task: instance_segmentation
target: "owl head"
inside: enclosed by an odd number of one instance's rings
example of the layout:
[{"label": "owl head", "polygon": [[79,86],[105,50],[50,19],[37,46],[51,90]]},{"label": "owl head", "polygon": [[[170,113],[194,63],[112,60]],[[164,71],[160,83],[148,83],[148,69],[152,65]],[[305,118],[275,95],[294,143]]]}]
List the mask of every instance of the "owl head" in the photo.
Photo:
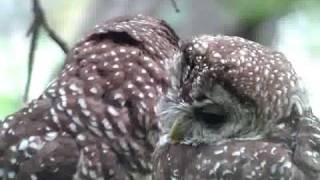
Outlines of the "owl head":
[{"label": "owl head", "polygon": [[189,144],[209,143],[214,143],[218,141],[239,138],[261,138],[287,127],[291,127],[295,123],[292,119],[290,122],[287,118],[293,115],[302,115],[309,109],[308,102],[305,91],[290,62],[281,53],[272,50],[259,44],[239,37],[202,35],[194,38],[182,44],[183,54],[182,60],[171,67],[174,77],[172,81],[173,87],[163,99],[159,109],[162,115],[164,132],[171,141]]}]

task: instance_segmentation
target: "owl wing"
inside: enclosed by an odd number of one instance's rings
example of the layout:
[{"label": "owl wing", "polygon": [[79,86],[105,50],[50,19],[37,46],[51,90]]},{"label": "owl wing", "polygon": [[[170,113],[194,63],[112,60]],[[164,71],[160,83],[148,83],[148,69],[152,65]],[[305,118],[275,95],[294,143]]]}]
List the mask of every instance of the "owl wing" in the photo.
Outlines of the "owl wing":
[{"label": "owl wing", "polygon": [[[116,18],[99,25],[85,38],[78,43],[68,54],[63,70],[40,97],[18,112],[11,115],[2,123],[0,141],[1,155],[0,168],[4,171],[0,175],[5,179],[16,178],[22,171],[23,177],[46,179],[46,177],[41,175],[50,170],[55,173],[50,177],[61,179],[70,179],[75,172],[74,179],[97,179],[101,178],[114,179],[124,179],[137,176],[150,174],[151,168],[150,158],[158,135],[159,129],[154,110],[157,99],[165,92],[169,85],[168,76],[165,65],[175,60],[174,56],[178,51],[178,38],[173,31],[164,21],[141,15],[136,16]],[[21,147],[31,151],[30,155],[20,151]],[[51,136],[55,132],[55,137],[48,140],[46,136]],[[50,161],[40,161],[42,156]],[[31,162],[27,165],[23,166],[26,162]],[[67,164],[61,167],[63,163]]]}]

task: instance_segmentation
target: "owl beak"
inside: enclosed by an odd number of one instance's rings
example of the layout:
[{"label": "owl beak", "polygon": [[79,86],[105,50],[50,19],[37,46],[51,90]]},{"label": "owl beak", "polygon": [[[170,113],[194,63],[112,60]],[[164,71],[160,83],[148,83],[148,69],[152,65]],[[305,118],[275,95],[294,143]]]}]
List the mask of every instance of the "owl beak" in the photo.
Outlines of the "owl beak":
[{"label": "owl beak", "polygon": [[173,143],[177,143],[181,142],[184,138],[185,136],[191,128],[192,126],[192,120],[191,120],[187,118],[180,118],[176,120],[175,121],[172,127],[169,135],[172,142]]}]

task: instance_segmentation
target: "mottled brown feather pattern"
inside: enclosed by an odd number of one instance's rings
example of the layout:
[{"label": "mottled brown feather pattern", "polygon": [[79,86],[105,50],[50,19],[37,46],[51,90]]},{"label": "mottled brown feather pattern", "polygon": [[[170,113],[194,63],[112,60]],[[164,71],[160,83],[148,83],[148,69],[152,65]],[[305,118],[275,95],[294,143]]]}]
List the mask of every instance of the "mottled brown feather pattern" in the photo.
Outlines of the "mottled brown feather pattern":
[{"label": "mottled brown feather pattern", "polygon": [[[290,62],[286,59],[282,53],[270,49],[252,41],[249,41],[239,37],[223,36],[208,36],[204,35],[193,39],[192,42],[186,43],[185,48],[186,62],[194,66],[188,70],[191,72],[185,72],[187,79],[182,81],[186,84],[192,84],[197,88],[201,83],[218,84],[222,84],[241,98],[254,101],[260,109],[261,113],[272,116],[269,119],[278,119],[283,116],[289,116],[292,106],[295,102],[291,97],[303,90],[303,88],[299,87],[297,75]],[[195,89],[187,89],[185,93],[188,94]],[[206,78],[200,76],[208,76]],[[200,81],[196,78],[201,79]]]},{"label": "mottled brown feather pattern", "polygon": [[148,16],[136,15],[138,16],[116,18],[96,26],[92,32],[75,46],[68,54],[63,70],[40,97],[29,104],[21,110],[6,118],[1,128],[0,145],[0,175],[5,179],[72,179],[132,179],[143,178],[149,175],[152,167],[150,160],[158,134],[159,129],[153,108],[159,96],[163,94],[169,86],[168,73],[163,65],[174,61],[173,57],[178,51],[178,38],[172,29],[163,21]]},{"label": "mottled brown feather pattern", "polygon": [[[170,101],[170,107],[164,107],[163,111],[167,113],[161,122],[165,124],[172,120],[166,117],[177,117],[173,114],[182,114],[200,101],[211,100],[207,95],[212,91],[214,86],[219,85],[238,98],[242,104],[250,104],[255,106],[255,121],[260,121],[259,126],[255,126],[251,130],[255,136],[248,138],[244,138],[237,134],[232,137],[226,137],[214,143],[208,143],[194,144],[183,141],[177,143],[168,137],[168,131],[164,133],[154,154],[154,169],[153,176],[154,180],[175,179],[193,180],[222,179],[247,179],[264,180],[268,179],[287,180],[291,179],[298,180],[315,180],[320,178],[320,120],[313,115],[303,86],[291,64],[282,54],[259,44],[239,37],[202,35],[194,38],[183,45],[183,58],[181,62],[180,76],[176,77],[180,80],[173,91],[174,95],[164,97],[165,101]],[[196,122],[200,120],[192,119]]]}]

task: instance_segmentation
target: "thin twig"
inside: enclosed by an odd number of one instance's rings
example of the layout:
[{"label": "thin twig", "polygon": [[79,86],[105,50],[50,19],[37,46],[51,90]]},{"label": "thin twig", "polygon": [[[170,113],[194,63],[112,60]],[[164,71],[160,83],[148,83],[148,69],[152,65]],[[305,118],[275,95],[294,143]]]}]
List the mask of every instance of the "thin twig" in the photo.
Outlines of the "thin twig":
[{"label": "thin twig", "polygon": [[173,7],[178,14],[180,11],[180,10],[177,4],[176,0],[171,0]]},{"label": "thin twig", "polygon": [[34,6],[34,12],[35,18],[38,18],[40,23],[40,24],[48,34],[48,35],[53,41],[57,43],[62,50],[66,53],[68,52],[68,48],[66,44],[56,33],[49,25],[44,14],[44,12],[39,2],[39,0],[33,0]]},{"label": "thin twig", "polygon": [[27,101],[30,88],[33,66],[35,54],[36,49],[40,30],[41,27],[43,27],[45,31],[52,40],[57,43],[60,48],[67,54],[68,50],[66,43],[57,35],[53,29],[51,29],[44,15],[43,10],[38,0],[33,0],[33,12],[34,18],[30,28],[27,33],[27,36],[31,35],[31,39],[29,52],[28,57],[28,68],[27,81],[26,83],[24,96],[23,99],[25,103]]},{"label": "thin twig", "polygon": [[47,23],[43,23],[43,27],[46,31],[47,32],[49,37],[58,44],[60,48],[64,51],[65,55],[68,51],[68,48],[65,42],[56,34],[54,30],[53,31]]},{"label": "thin twig", "polygon": [[27,33],[27,36],[31,35],[30,48],[29,47],[28,62],[27,75],[27,79],[25,87],[25,93],[24,91],[23,101],[26,102],[27,102],[30,89],[31,79],[32,75],[33,67],[35,52],[37,44],[37,38],[39,37],[40,25],[40,14],[39,14],[36,9],[37,3],[35,0],[33,2],[33,7],[34,19]]}]

